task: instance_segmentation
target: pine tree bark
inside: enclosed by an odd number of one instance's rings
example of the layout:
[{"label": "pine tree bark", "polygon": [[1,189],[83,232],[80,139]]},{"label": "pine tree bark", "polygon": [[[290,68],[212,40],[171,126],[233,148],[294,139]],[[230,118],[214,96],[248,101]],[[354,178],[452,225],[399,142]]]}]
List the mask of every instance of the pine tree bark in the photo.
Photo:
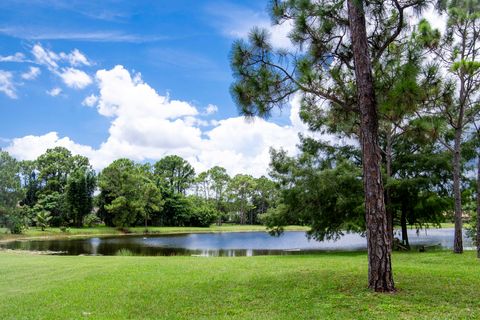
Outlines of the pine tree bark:
[{"label": "pine tree bark", "polygon": [[[390,238],[390,244],[393,245],[394,233],[393,235],[394,229],[393,213],[391,207],[391,190],[387,185],[385,192],[385,201],[387,221],[387,226],[388,234]],[[391,134],[387,134],[387,145],[385,154],[386,160],[386,172],[389,180],[393,175],[392,168],[392,158],[393,154],[392,141]]]},{"label": "pine tree bark", "polygon": [[363,174],[365,200],[367,235],[368,263],[368,279],[369,287],[377,292],[394,292],[395,290],[391,265],[391,245],[388,231],[384,197],[384,191],[381,173],[381,156],[378,138],[378,119],[371,63],[368,49],[365,14],[362,0],[348,0],[348,13],[354,60],[357,89],[357,97],[361,115],[360,137],[362,150]]},{"label": "pine tree bark", "polygon": [[454,200],[454,253],[463,253],[462,218],[462,204],[460,183],[461,179],[461,140],[462,130],[457,128],[455,131],[454,154],[453,157],[453,178]]}]

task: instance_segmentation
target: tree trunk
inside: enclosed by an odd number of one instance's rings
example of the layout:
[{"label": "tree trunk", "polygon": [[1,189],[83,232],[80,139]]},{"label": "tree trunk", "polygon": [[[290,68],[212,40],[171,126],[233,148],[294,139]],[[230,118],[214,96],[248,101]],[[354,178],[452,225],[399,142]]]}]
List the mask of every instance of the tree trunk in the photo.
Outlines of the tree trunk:
[{"label": "tree trunk", "polygon": [[[393,213],[391,207],[391,194],[390,189],[387,185],[385,192],[385,203],[386,207],[387,225],[388,235],[390,238],[390,244],[393,244],[394,235],[393,234],[394,230],[393,225],[394,225],[393,220]],[[387,178],[389,179],[393,176],[392,169],[392,152],[393,154],[391,136],[389,133],[387,136],[386,159],[386,166]]]},{"label": "tree trunk", "polygon": [[461,142],[462,128],[456,128],[455,131],[454,154],[453,157],[453,178],[454,200],[454,221],[455,225],[454,238],[454,253],[463,253],[462,225],[462,207],[460,182],[461,178]]},{"label": "tree trunk", "polygon": [[477,258],[480,258],[480,156],[478,157],[477,170],[477,213],[476,230],[476,234],[477,254]]},{"label": "tree trunk", "polygon": [[357,97],[361,115],[360,137],[361,141],[366,215],[368,257],[368,287],[378,292],[394,292],[395,290],[391,265],[391,245],[387,227],[387,221],[384,198],[384,191],[381,173],[381,157],[378,139],[378,119],[371,63],[368,50],[365,15],[363,8],[363,1],[355,0],[348,0],[348,13],[354,60],[357,89]]},{"label": "tree trunk", "polygon": [[402,239],[402,243],[409,251],[410,249],[409,241],[408,237],[407,220],[406,215],[407,217],[407,208],[406,204],[402,201],[401,215],[401,219]]}]

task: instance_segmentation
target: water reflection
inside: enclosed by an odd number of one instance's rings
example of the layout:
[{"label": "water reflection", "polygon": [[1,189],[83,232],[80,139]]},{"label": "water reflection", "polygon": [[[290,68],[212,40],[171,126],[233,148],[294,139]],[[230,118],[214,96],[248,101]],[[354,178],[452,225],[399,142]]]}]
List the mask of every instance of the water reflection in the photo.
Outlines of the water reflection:
[{"label": "water reflection", "polygon": [[[27,250],[55,252],[59,254],[70,255],[114,255],[121,251],[137,255],[154,256],[158,255],[167,256],[179,255],[210,256],[224,256],[233,257],[238,256],[302,254],[325,251],[357,251],[366,249],[366,239],[358,234],[346,234],[336,241],[324,241],[320,242],[307,239],[304,232],[300,231],[285,232],[281,237],[272,237],[264,232],[220,233],[209,233],[166,235],[97,237],[82,239],[35,240],[25,241],[14,241],[0,245],[5,248]],[[409,230],[410,242],[412,246],[437,246],[448,249],[453,247],[453,229],[428,229],[417,234],[415,230]],[[472,247],[471,240],[464,236],[465,247]]]}]

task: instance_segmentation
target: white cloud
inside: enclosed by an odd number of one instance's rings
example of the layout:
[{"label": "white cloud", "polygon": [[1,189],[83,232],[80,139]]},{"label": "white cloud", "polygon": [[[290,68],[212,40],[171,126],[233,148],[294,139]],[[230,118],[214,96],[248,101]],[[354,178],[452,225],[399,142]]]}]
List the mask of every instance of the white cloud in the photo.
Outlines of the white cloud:
[{"label": "white cloud", "polygon": [[60,55],[63,59],[69,61],[69,63],[73,66],[79,66],[81,65],[90,66],[91,64],[88,60],[85,55],[81,53],[78,49],[74,49],[71,53],[67,54],[62,52]]},{"label": "white cloud", "polygon": [[2,92],[12,99],[16,99],[17,97],[16,90],[15,86],[13,82],[13,76],[12,72],[1,70],[0,71],[0,92]]},{"label": "white cloud", "polygon": [[186,102],[175,100],[170,100],[168,96],[161,96],[151,87],[147,84],[142,82],[138,76],[133,79],[128,71],[122,66],[117,66],[110,70],[98,70],[96,76],[100,91],[99,99],[97,107],[100,114],[107,116],[146,117],[166,119],[170,119],[185,116],[194,116],[198,114],[197,109]]},{"label": "white cloud", "polygon": [[49,95],[54,97],[60,95],[62,91],[61,88],[57,87],[55,87],[50,90],[46,92]]},{"label": "white cloud", "polygon": [[37,28],[22,27],[12,26],[14,27],[0,28],[0,34],[2,34],[18,38],[32,40],[62,40],[96,42],[115,42],[138,43],[156,42],[171,39],[171,37],[154,34],[150,35],[138,34],[133,34],[109,30],[89,32],[79,31],[64,31],[45,29],[40,30]]},{"label": "white cloud", "polygon": [[25,55],[22,53],[18,52],[13,55],[5,56],[0,56],[0,62],[24,62],[25,60]]},{"label": "white cloud", "polygon": [[66,67],[68,68],[63,68],[59,73],[59,75],[66,85],[71,88],[78,89],[82,89],[92,83],[92,80],[88,74],[83,71],[70,67]]},{"label": "white cloud", "polygon": [[94,150],[90,147],[77,144],[67,137],[59,138],[57,132],[51,132],[44,135],[36,136],[31,135],[20,138],[12,139],[11,143],[5,150],[18,159],[25,160],[33,160],[50,148],[53,148],[57,146],[61,146],[69,149],[73,154],[81,154],[89,157],[94,155]]},{"label": "white cloud", "polygon": [[209,115],[213,114],[217,112],[218,112],[218,107],[216,105],[210,104],[206,107],[205,112],[208,116]]},{"label": "white cloud", "polygon": [[91,107],[95,106],[98,100],[98,97],[96,95],[92,94],[91,95],[86,97],[82,102],[82,105],[89,107]]},{"label": "white cloud", "polygon": [[[169,154],[176,154],[188,160],[199,172],[216,165],[225,167],[230,174],[249,173],[258,176],[266,173],[270,159],[269,154],[269,147],[284,148],[291,153],[295,153],[299,131],[306,132],[306,126],[298,119],[299,101],[298,97],[291,101],[291,123],[283,126],[261,119],[247,121],[242,117],[236,117],[215,121],[202,120],[196,106],[184,101],[172,100],[167,96],[160,95],[137,75],[132,75],[122,66],[117,66],[110,70],[98,70],[96,76],[99,93],[88,96],[83,103],[88,106],[95,106],[100,114],[111,119],[108,138],[96,149],[86,145],[77,144],[68,137],[60,137],[55,131],[39,136],[30,136],[14,139],[7,148],[8,152],[21,159],[33,159],[47,149],[56,146],[68,147],[73,153],[88,156],[95,169],[101,169],[117,158],[126,157],[136,161],[157,160]],[[201,131],[207,125],[214,125],[207,131]]]},{"label": "white cloud", "polygon": [[34,57],[36,62],[39,64],[44,65],[51,70],[56,70],[58,67],[57,61],[61,59],[60,58],[55,52],[45,49],[39,44],[35,44],[32,49],[32,53]]},{"label": "white cloud", "polygon": [[33,80],[37,78],[41,73],[40,69],[37,67],[30,66],[29,71],[28,71],[22,74],[21,77],[26,80]]},{"label": "white cloud", "polygon": [[[68,87],[76,89],[82,89],[91,84],[93,80],[86,72],[73,67],[78,66],[90,66],[91,63],[84,54],[83,54],[77,49],[72,50],[70,53],[61,52],[57,53],[51,50],[45,48],[39,44],[35,44],[32,49],[32,53],[36,63],[46,66],[50,71],[61,78]],[[67,67],[61,67],[61,64],[67,64]]]}]

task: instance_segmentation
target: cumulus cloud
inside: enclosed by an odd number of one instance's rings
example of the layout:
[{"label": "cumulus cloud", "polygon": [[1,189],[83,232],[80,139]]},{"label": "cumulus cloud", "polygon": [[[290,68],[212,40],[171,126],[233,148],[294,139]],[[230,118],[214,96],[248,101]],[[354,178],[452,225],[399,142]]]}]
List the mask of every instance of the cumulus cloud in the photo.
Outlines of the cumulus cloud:
[{"label": "cumulus cloud", "polygon": [[1,70],[0,71],[0,92],[2,92],[12,99],[16,99],[17,97],[15,85],[13,81],[13,76],[12,72]]},{"label": "cumulus cloud", "polygon": [[55,87],[50,90],[46,91],[47,94],[53,97],[60,95],[62,91],[61,88],[57,87]]},{"label": "cumulus cloud", "polygon": [[18,52],[13,55],[5,56],[0,56],[0,62],[24,62],[25,60],[25,55],[22,53]]},{"label": "cumulus cloud", "polygon": [[214,114],[214,113],[218,112],[218,108],[217,106],[212,104],[208,104],[208,105],[205,110],[205,113],[208,115]]},{"label": "cumulus cloud", "polygon": [[39,136],[29,136],[13,139],[7,148],[8,152],[20,159],[33,159],[49,148],[60,146],[68,147],[73,153],[88,156],[95,169],[101,169],[117,158],[126,157],[136,161],[155,161],[169,154],[175,154],[184,158],[192,164],[198,172],[205,170],[216,165],[225,167],[230,174],[249,173],[258,176],[266,174],[270,158],[269,147],[283,148],[291,153],[295,153],[298,140],[298,132],[308,132],[298,117],[300,102],[299,98],[292,99],[291,105],[290,124],[282,126],[262,119],[247,121],[242,117],[234,117],[213,122],[200,118],[205,115],[198,112],[197,108],[189,102],[170,99],[167,95],[162,95],[142,80],[139,74],[132,74],[122,66],[117,66],[109,70],[100,70],[95,74],[99,92],[86,97],[83,104],[92,107],[96,107],[99,114],[111,119],[108,138],[96,149],[86,145],[77,144],[68,137],[60,137],[55,131]]},{"label": "cumulus cloud", "polygon": [[62,52],[60,55],[63,59],[68,60],[71,65],[74,66],[79,66],[81,65],[90,66],[91,64],[83,53],[81,53],[78,49],[74,49],[70,54],[67,54]]},{"label": "cumulus cloud", "polygon": [[96,104],[98,100],[98,97],[96,95],[92,94],[91,95],[86,97],[82,102],[82,105],[89,107],[94,107]]},{"label": "cumulus cloud", "polygon": [[30,66],[29,71],[28,71],[22,74],[21,77],[26,80],[33,80],[37,78],[41,73],[40,69],[37,67]]},{"label": "cumulus cloud", "polygon": [[[67,86],[74,89],[82,89],[91,84],[93,79],[85,72],[75,67],[82,66],[90,66],[91,64],[85,55],[81,53],[78,49],[74,49],[72,52],[68,53],[63,52],[57,53],[51,50],[45,48],[40,44],[35,44],[32,49],[32,55],[34,56],[35,62],[46,67],[53,73],[60,77]],[[66,67],[61,67],[61,63],[70,65]]]},{"label": "cumulus cloud", "polygon": [[59,73],[59,75],[66,85],[71,88],[78,89],[82,89],[92,83],[92,80],[88,74],[81,70],[70,67],[66,68],[63,68]]},{"label": "cumulus cloud", "polygon": [[5,150],[18,159],[25,160],[33,160],[45,152],[47,149],[59,146],[65,147],[75,154],[81,154],[87,156],[94,156],[94,150],[88,146],[79,145],[67,137],[59,138],[58,133],[56,132],[51,132],[44,135],[38,136],[29,135],[21,138],[16,138],[12,139],[9,146]]}]

